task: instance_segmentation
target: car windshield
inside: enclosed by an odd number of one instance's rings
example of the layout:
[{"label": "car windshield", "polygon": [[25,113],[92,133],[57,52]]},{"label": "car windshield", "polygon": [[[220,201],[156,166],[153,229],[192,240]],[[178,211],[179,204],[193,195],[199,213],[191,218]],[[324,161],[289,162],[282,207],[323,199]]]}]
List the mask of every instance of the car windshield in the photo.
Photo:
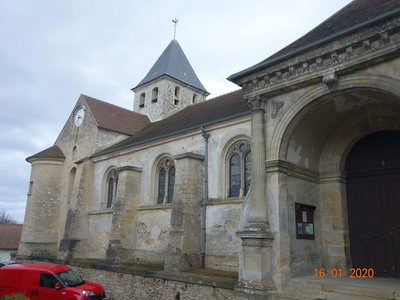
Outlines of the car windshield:
[{"label": "car windshield", "polygon": [[66,286],[76,286],[80,285],[84,283],[84,281],[76,272],[71,269],[72,270],[70,270],[57,274],[58,276],[61,280]]}]

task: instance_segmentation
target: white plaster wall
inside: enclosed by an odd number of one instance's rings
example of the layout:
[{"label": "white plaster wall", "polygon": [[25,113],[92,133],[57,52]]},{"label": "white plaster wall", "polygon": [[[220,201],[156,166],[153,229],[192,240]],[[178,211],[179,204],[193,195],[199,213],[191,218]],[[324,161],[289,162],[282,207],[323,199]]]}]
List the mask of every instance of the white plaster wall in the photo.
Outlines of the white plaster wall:
[{"label": "white plaster wall", "polygon": [[[174,156],[180,154],[188,152],[204,155],[204,140],[199,129],[198,133],[187,135],[178,139],[164,141],[160,144],[151,143],[137,148],[137,151],[95,162],[93,209],[99,210],[101,201],[104,196],[104,185],[103,181],[108,169],[112,166],[118,167],[127,166],[134,166],[142,169],[141,194],[141,205],[154,205],[156,201],[155,178],[154,174],[156,165],[159,159],[166,155]],[[209,198],[218,199],[226,197],[226,192],[227,188],[225,184],[225,163],[224,158],[225,152],[235,138],[245,138],[250,139],[251,132],[250,127],[250,120],[248,116],[237,123],[225,127],[217,126],[205,130],[210,134],[209,143]]]},{"label": "white plaster wall", "polygon": [[162,252],[167,249],[169,232],[170,232],[170,225],[171,209],[169,208],[164,209],[160,208],[160,209],[141,211],[138,212],[136,227],[136,232],[131,234],[136,236],[136,240],[137,242],[136,249],[141,250],[153,251]]},{"label": "white plaster wall", "polygon": [[[135,256],[141,261],[154,259],[161,259],[167,248],[170,228],[171,205],[156,205],[155,168],[160,158],[168,155],[172,157],[176,155],[189,152],[204,155],[204,141],[200,130],[195,133],[186,135],[178,139],[171,139],[158,144],[151,143],[143,146],[135,151],[118,156],[96,159],[94,165],[94,172],[93,211],[99,212],[104,196],[104,179],[110,167],[134,166],[142,169],[142,175],[140,197],[140,207],[137,212],[136,225],[136,232],[132,232],[132,238],[135,242]],[[239,221],[241,209],[241,201],[236,199],[236,203],[227,203],[218,206],[218,201],[223,200],[226,195],[224,183],[225,157],[226,151],[234,141],[243,138],[250,139],[250,117],[245,117],[238,122],[237,120],[229,124],[215,126],[205,129],[210,134],[209,143],[209,196],[216,204],[209,207],[207,215],[207,237],[208,241],[207,256],[207,263],[212,267],[231,271],[235,271],[238,265],[237,258],[240,241],[236,234],[236,228]],[[109,221],[100,222],[94,214],[91,218],[91,228],[100,233],[108,233],[111,225]]]},{"label": "white plaster wall", "polygon": [[215,202],[207,207],[206,232],[206,268],[219,269],[230,271],[236,271],[238,266],[238,253],[241,246],[241,240],[236,233],[238,224],[240,219],[241,207],[241,202],[237,203],[219,203]]}]

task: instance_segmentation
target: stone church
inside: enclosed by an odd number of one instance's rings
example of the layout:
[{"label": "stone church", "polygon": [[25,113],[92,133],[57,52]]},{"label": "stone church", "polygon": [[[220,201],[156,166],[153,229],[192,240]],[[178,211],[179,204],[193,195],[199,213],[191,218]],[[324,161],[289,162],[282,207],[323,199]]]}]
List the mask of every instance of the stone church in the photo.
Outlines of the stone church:
[{"label": "stone church", "polygon": [[[227,78],[241,87],[237,91],[207,100],[209,94],[195,73],[178,42],[173,39],[145,77],[132,90],[135,96],[132,111],[82,94],[53,146],[26,159],[32,167],[23,232],[18,254],[25,258],[52,257],[65,260],[74,258],[101,259],[113,263],[160,264],[165,272],[176,273],[193,268],[204,268],[238,274],[232,293],[239,299],[350,299],[343,288],[323,290],[323,283],[339,274],[348,278],[365,276],[397,285],[397,289],[381,289],[368,299],[385,299],[387,293],[400,299],[400,66],[400,2],[396,0],[355,0],[305,35],[263,61]],[[309,291],[304,291],[304,281],[295,280],[311,277],[317,280]],[[371,292],[368,286],[359,289],[354,299],[366,299],[363,291]]]}]

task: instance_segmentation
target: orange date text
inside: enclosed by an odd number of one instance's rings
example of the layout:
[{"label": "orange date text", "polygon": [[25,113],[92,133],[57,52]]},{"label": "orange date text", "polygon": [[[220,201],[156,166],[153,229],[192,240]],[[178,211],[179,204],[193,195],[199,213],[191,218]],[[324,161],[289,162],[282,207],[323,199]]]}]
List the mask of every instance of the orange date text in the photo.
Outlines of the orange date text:
[{"label": "orange date text", "polygon": [[[345,274],[344,273],[342,268],[334,268],[330,269],[320,268],[314,268],[313,271],[315,277],[320,278],[343,278]],[[362,279],[373,278],[374,276],[374,270],[371,268],[350,268],[350,272],[349,273],[348,278],[353,279],[357,279],[364,278]]]}]

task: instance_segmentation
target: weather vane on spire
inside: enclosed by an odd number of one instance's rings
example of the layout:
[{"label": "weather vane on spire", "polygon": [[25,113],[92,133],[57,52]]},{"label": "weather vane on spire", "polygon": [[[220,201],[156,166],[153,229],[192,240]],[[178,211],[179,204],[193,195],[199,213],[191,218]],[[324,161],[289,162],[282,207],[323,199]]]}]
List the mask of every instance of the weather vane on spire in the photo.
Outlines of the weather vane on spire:
[{"label": "weather vane on spire", "polygon": [[176,29],[178,21],[178,19],[176,18],[171,21],[175,24],[173,25],[174,27],[174,39],[175,41],[176,33]]}]

